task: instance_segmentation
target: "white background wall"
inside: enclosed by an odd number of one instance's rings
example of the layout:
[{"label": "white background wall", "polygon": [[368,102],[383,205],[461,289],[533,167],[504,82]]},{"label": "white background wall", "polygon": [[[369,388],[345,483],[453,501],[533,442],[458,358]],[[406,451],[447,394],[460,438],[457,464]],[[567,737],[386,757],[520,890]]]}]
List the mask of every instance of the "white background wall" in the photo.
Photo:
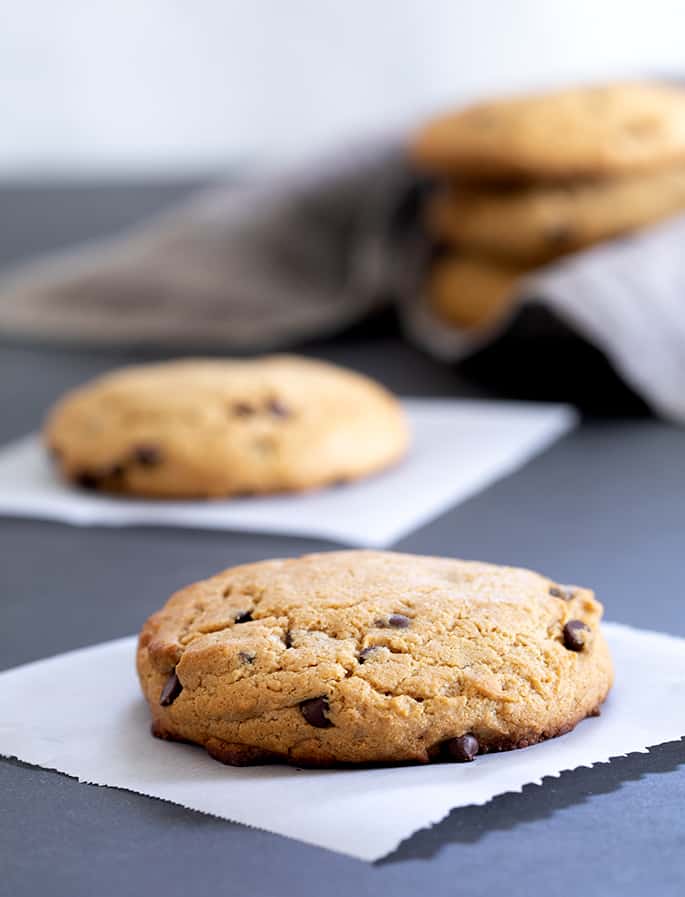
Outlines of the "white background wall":
[{"label": "white background wall", "polygon": [[373,0],[23,0],[0,0],[0,175],[108,171],[193,170],[246,159],[268,161],[322,147],[350,135],[391,128],[456,99],[542,84],[643,72],[685,72],[685,2],[681,0]]}]

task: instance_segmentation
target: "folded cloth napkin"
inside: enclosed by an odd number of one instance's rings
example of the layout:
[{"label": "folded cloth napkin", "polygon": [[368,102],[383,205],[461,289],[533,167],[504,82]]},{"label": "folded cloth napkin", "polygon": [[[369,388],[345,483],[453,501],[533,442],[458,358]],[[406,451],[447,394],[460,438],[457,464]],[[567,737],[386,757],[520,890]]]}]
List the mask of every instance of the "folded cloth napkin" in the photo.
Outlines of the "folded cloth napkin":
[{"label": "folded cloth napkin", "polygon": [[460,332],[433,317],[421,296],[422,273],[429,250],[418,223],[417,208],[426,185],[408,165],[398,141],[351,149],[330,158],[244,184],[215,187],[122,236],[25,264],[0,276],[0,333],[95,343],[121,343],[221,349],[232,352],[272,350],[337,332],[387,304],[397,304],[406,335],[440,359],[461,360],[500,336],[528,304],[540,303],[565,325],[604,353],[624,381],[660,415],[685,423],[685,217],[679,217],[622,240],[609,242],[549,265],[522,282],[510,316],[491,327]]}]

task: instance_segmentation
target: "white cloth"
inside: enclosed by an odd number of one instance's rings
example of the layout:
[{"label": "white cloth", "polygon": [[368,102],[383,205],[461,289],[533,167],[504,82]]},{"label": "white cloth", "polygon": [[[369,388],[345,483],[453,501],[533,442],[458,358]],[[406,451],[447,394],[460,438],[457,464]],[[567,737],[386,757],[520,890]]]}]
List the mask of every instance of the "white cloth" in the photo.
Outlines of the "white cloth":
[{"label": "white cloth", "polygon": [[681,423],[685,422],[685,216],[678,217],[628,238],[602,244],[548,266],[524,281],[518,291],[517,301],[509,318],[491,329],[475,334],[444,327],[422,303],[405,300],[403,310],[407,333],[432,353],[445,360],[457,360],[465,357],[504,331],[525,304],[537,303],[549,309],[559,320],[603,352],[626,383],[660,415]]}]

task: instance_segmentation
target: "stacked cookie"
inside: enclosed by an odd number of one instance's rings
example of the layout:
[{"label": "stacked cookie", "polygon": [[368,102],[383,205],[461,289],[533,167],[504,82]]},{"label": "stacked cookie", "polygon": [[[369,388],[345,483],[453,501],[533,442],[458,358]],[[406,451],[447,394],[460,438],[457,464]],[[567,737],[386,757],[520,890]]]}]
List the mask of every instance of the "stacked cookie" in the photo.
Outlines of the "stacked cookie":
[{"label": "stacked cookie", "polygon": [[431,307],[445,320],[463,328],[489,324],[505,312],[520,279],[541,266],[567,254],[634,231],[685,210],[685,89],[660,84],[630,83],[607,86],[579,88],[541,95],[486,102],[431,121],[414,138],[409,152],[421,169],[438,178],[439,186],[429,197],[423,213],[426,229],[440,251],[429,270],[427,294]]}]

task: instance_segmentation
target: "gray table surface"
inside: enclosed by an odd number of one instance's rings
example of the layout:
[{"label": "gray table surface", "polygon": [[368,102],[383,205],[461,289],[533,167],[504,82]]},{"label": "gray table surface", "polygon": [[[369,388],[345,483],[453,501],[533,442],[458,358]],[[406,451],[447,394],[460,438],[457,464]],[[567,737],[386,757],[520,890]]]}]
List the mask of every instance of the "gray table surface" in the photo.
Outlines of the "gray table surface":
[{"label": "gray table surface", "polygon": [[[685,743],[677,742],[593,768],[577,770],[479,806],[457,810],[435,827],[418,832],[384,860],[373,865],[123,791],[82,785],[66,776],[0,759],[0,893],[1,897],[126,895],[355,895],[555,894],[682,895],[685,891]],[[685,432],[651,419],[594,419],[513,475],[401,541],[398,549],[528,565],[563,580],[592,584],[606,605],[608,618],[685,636],[683,573],[685,518]],[[332,547],[318,540],[152,528],[76,528],[52,523],[5,519],[0,521],[0,669],[130,633],[178,586],[235,563]],[[121,227],[184,193],[192,183],[82,187],[6,187],[0,190],[0,260],[7,261]],[[47,407],[63,390],[104,369],[132,359],[130,355],[0,342],[0,444],[34,429]],[[378,328],[306,348],[307,352],[368,372],[404,395],[474,394],[454,368],[437,364]]]}]

